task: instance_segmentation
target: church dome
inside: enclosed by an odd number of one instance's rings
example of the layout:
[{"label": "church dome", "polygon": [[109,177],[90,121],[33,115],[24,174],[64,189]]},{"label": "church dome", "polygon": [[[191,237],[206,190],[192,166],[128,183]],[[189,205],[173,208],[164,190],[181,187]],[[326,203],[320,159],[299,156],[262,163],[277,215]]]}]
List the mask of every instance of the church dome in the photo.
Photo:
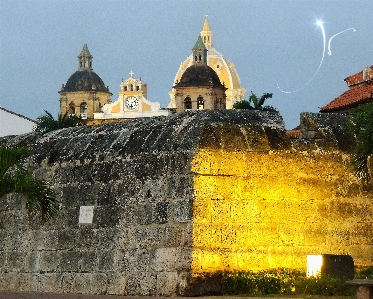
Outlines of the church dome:
[{"label": "church dome", "polygon": [[[203,41],[208,51],[207,56],[207,65],[211,67],[215,71],[219,78],[221,83],[227,88],[226,92],[227,100],[227,109],[232,109],[234,103],[243,100],[246,90],[241,84],[240,78],[236,69],[235,65],[222,54],[213,47],[212,38],[212,33],[207,18],[206,18],[204,22],[203,28],[200,34]],[[193,55],[190,55],[181,63],[174,79],[174,82],[179,82],[184,73],[193,63]],[[168,104],[168,108],[176,108],[175,95],[175,90],[173,89],[169,92],[170,98],[170,103]]]},{"label": "church dome", "polygon": [[219,77],[213,69],[205,64],[196,64],[198,65],[193,65],[187,68],[183,74],[179,82],[174,87],[185,87],[208,86],[223,86],[220,81]]},{"label": "church dome", "polygon": [[61,92],[90,91],[94,90],[97,92],[109,92],[109,89],[105,85],[101,78],[94,72],[90,70],[78,70],[68,79],[66,84],[62,87]]}]

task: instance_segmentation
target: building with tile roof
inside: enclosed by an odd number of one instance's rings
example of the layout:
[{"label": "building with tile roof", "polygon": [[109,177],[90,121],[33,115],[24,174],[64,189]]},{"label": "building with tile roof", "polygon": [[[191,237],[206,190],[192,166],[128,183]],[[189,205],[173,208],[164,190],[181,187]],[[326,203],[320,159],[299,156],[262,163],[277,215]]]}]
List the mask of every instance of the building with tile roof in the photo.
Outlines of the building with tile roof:
[{"label": "building with tile roof", "polygon": [[33,128],[37,123],[36,121],[24,116],[0,107],[0,137],[5,136],[14,135],[18,135],[32,132]]},{"label": "building with tile roof", "polygon": [[[215,71],[219,78],[221,83],[227,88],[226,93],[226,109],[232,109],[234,103],[243,100],[246,90],[245,88],[241,86],[240,78],[234,64],[227,59],[224,55],[216,50],[213,46],[212,38],[213,34],[206,15],[203,26],[201,33],[200,31],[201,40],[204,44],[207,50],[207,55],[206,59],[207,65]],[[193,64],[194,57],[190,54],[185,61],[181,63],[174,79],[174,85],[181,80],[181,78],[186,70]],[[167,108],[176,108],[175,93],[174,87],[169,93],[170,101]]]},{"label": "building with tile roof", "polygon": [[365,68],[361,71],[344,79],[348,85],[349,89],[341,95],[320,109],[320,113],[330,113],[328,112],[341,113],[346,112],[361,105],[369,102],[373,102],[373,65]]}]

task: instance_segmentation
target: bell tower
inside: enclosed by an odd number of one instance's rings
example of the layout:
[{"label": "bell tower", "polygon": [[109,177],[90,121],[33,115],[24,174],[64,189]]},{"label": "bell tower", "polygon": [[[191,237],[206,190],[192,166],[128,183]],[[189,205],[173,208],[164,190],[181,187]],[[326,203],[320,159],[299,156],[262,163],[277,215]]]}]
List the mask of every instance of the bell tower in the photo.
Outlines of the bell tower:
[{"label": "bell tower", "polygon": [[200,33],[201,36],[204,43],[208,50],[209,49],[213,47],[212,40],[212,31],[211,31],[207,17],[209,16],[205,15],[205,18],[202,30]]},{"label": "bell tower", "polygon": [[78,57],[78,59],[79,65],[78,70],[81,71],[85,70],[92,71],[92,58],[93,58],[88,49],[87,44],[84,44],[83,48],[81,52]]},{"label": "bell tower", "polygon": [[201,37],[199,35],[196,43],[192,50],[193,52],[193,64],[206,64],[207,66],[207,49]]}]

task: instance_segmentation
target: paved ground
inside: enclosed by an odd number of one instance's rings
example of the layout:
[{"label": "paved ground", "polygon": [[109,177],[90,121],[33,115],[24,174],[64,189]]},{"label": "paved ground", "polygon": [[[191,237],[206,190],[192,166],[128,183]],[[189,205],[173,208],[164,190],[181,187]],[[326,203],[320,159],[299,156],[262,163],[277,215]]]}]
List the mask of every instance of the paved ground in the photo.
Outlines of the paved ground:
[{"label": "paved ground", "polygon": [[[165,299],[165,297],[161,297],[133,296],[127,296],[105,295],[89,295],[65,293],[65,294],[46,293],[32,292],[14,292],[0,291],[0,299]],[[198,298],[205,299],[240,299],[240,297],[219,296],[215,297],[211,296],[212,297],[179,297],[185,299],[194,299]],[[250,299],[264,299],[262,298],[250,297]],[[289,299],[298,299],[293,297]],[[280,299],[286,299],[285,297]],[[244,298],[247,299],[247,297]]]}]

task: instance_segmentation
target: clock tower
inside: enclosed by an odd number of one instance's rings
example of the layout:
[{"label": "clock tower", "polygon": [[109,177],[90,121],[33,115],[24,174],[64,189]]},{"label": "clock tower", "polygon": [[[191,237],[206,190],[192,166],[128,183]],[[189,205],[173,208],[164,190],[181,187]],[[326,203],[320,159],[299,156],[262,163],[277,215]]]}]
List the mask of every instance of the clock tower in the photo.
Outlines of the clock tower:
[{"label": "clock tower", "polygon": [[141,78],[137,79],[133,78],[134,73],[131,71],[129,72],[130,77],[126,80],[121,82],[120,86],[120,90],[118,93],[118,99],[122,99],[123,103],[123,110],[128,112],[135,111],[142,111],[143,106],[142,99],[147,97],[147,84],[142,82]]},{"label": "clock tower", "polygon": [[147,100],[147,84],[140,79],[136,79],[132,76],[135,74],[131,71],[129,74],[130,76],[127,80],[122,80],[118,94],[118,99],[112,103],[104,105],[101,112],[94,114],[94,118],[97,119],[130,118],[147,117],[165,115],[169,115],[169,111],[160,108],[160,103]]}]

